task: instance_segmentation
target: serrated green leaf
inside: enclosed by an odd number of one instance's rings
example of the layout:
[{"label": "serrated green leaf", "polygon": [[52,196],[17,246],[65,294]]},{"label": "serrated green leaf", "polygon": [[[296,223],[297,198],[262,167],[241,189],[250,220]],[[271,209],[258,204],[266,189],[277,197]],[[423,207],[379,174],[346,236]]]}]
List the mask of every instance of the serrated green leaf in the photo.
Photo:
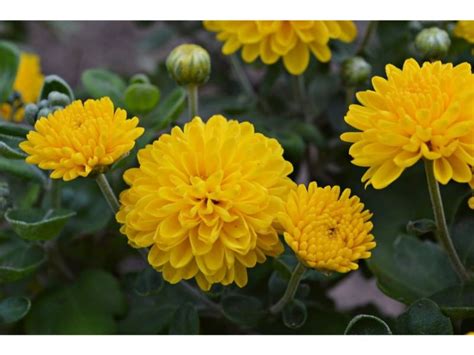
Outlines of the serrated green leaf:
[{"label": "serrated green leaf", "polygon": [[23,124],[17,123],[13,123],[6,121],[0,121],[0,134],[18,137],[25,138],[31,129],[31,127],[29,127]]},{"label": "serrated green leaf", "polygon": [[221,302],[225,317],[231,321],[242,326],[252,327],[256,325],[263,317],[265,313],[263,306],[260,300],[254,297],[250,296],[236,294],[232,294],[223,298]]},{"label": "serrated green leaf", "polygon": [[0,155],[0,172],[8,173],[16,176],[22,178],[34,181],[42,184],[43,186],[47,180],[46,176],[42,173],[40,169],[22,160],[13,160],[5,158]]},{"label": "serrated green leaf", "polygon": [[389,326],[381,319],[375,316],[362,314],[353,318],[349,323],[344,333],[346,335],[391,335],[392,332]]},{"label": "serrated green leaf", "polygon": [[155,86],[150,84],[144,83],[134,83],[127,88],[124,95],[126,107],[133,112],[140,113],[146,113],[151,111],[158,104],[160,97],[160,90]]},{"label": "serrated green leaf", "polygon": [[114,334],[117,330],[117,325],[114,317],[123,314],[126,305],[126,301],[121,291],[118,281],[110,274],[101,270],[88,270],[82,274],[74,284],[62,286],[45,292],[34,302],[31,310],[26,319],[25,325],[27,334]]},{"label": "serrated green leaf", "polygon": [[200,325],[199,316],[197,311],[193,304],[188,303],[178,308],[175,313],[172,321],[170,327],[169,333],[179,335],[194,335],[199,334],[199,329]]},{"label": "serrated green leaf", "polygon": [[432,335],[453,334],[453,328],[450,319],[443,314],[437,304],[427,298],[418,300],[412,304],[410,306],[403,314],[398,317],[396,324],[396,330],[398,334],[419,335]]},{"label": "serrated green leaf", "polygon": [[40,97],[38,101],[45,99],[47,99],[50,92],[55,91],[59,92],[68,96],[71,101],[73,101],[75,97],[73,91],[67,82],[63,79],[57,75],[50,75],[45,77],[40,93]]},{"label": "serrated green leaf", "polygon": [[41,266],[46,260],[45,254],[42,248],[36,245],[27,243],[16,237],[12,237],[0,236],[0,283],[16,281],[29,275]]},{"label": "serrated green leaf", "polygon": [[22,319],[30,311],[31,303],[29,299],[25,297],[9,297],[11,298],[4,299],[0,301],[0,325],[14,323]]},{"label": "serrated green leaf", "polygon": [[0,156],[11,159],[24,159],[27,155],[18,147],[19,143],[23,141],[24,139],[18,137],[5,135],[0,133]]},{"label": "serrated green leaf", "polygon": [[7,100],[12,92],[13,86],[18,68],[19,62],[19,51],[14,45],[4,41],[0,41],[0,103],[7,101]]},{"label": "serrated green leaf", "polygon": [[92,97],[96,99],[107,96],[111,98],[115,105],[120,106],[123,102],[123,94],[126,88],[126,84],[122,78],[113,72],[103,69],[96,68],[98,69],[89,69],[83,72],[81,79],[83,85],[86,90]]},{"label": "serrated green leaf", "polygon": [[63,209],[56,210],[36,209],[31,208],[29,209],[10,209],[5,214],[5,219],[16,233],[21,237],[28,240],[48,240],[54,238],[59,235],[59,234],[69,218],[75,215],[74,211]]}]

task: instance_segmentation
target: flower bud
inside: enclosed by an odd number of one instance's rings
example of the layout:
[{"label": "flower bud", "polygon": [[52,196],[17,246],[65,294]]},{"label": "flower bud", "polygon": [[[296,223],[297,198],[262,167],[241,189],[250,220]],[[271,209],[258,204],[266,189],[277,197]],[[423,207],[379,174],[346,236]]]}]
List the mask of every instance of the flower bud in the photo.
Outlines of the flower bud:
[{"label": "flower bud", "polygon": [[41,109],[40,109],[37,115],[37,119],[39,119],[43,117],[48,117],[48,116],[51,112],[52,111],[48,108],[43,108]]},{"label": "flower bud", "polygon": [[430,27],[432,28],[424,29],[417,34],[415,41],[415,46],[418,52],[426,59],[440,59],[447,54],[451,44],[450,38],[447,32],[439,28],[435,27]]},{"label": "flower bud", "polygon": [[70,97],[62,93],[55,91],[53,91],[48,94],[48,101],[50,106],[59,106],[64,107],[70,104]]},{"label": "flower bud", "polygon": [[36,116],[38,112],[38,106],[35,104],[29,104],[25,106],[25,113],[24,115],[25,119],[29,124],[34,125],[34,124],[36,120]]},{"label": "flower bud", "polygon": [[367,81],[371,75],[372,69],[371,65],[362,57],[356,56],[345,60],[342,65],[342,76],[344,81],[348,84],[354,86],[359,85]]},{"label": "flower bud", "polygon": [[132,76],[129,81],[130,85],[138,83],[139,84],[150,84],[150,81],[147,75],[139,73]]},{"label": "flower bud", "polygon": [[49,106],[49,101],[45,99],[41,100],[38,104],[38,108],[40,109],[45,108]]},{"label": "flower bud", "polygon": [[166,61],[166,67],[171,77],[180,85],[200,85],[206,83],[209,77],[211,69],[210,57],[207,51],[200,46],[193,44],[183,44],[173,49]]}]

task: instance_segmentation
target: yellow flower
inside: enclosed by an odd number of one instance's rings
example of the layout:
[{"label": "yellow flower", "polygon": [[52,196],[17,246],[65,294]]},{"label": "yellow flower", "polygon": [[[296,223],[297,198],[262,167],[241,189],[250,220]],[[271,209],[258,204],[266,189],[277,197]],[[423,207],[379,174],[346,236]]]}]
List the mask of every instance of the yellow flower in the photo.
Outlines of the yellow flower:
[{"label": "yellow flower", "polygon": [[455,36],[463,38],[470,43],[474,43],[474,21],[458,21],[454,30],[454,32]]},{"label": "yellow flower", "polygon": [[267,256],[274,256],[282,252],[283,248],[274,225],[275,216],[283,207],[283,201],[294,184],[287,176],[292,172],[292,165],[283,158],[283,149],[277,141],[255,132],[253,125],[248,122],[227,121],[223,116],[215,115],[205,123],[197,116],[182,129],[178,127],[173,128],[170,134],[164,134],[152,144],[139,151],[138,158],[140,166],[124,172],[124,180],[131,187],[120,194],[121,208],[116,217],[118,222],[122,223],[121,232],[127,236],[131,245],[137,248],[151,247],[148,257],[149,263],[157,270],[162,272],[164,279],[173,284],[183,279],[195,278],[201,289],[208,290],[214,282],[226,285],[235,282],[240,288],[247,284],[247,269],[265,261]]},{"label": "yellow flower", "polygon": [[230,55],[242,48],[242,59],[248,63],[255,61],[259,56],[264,64],[273,64],[283,57],[283,62],[288,72],[294,75],[300,75],[306,70],[310,59],[310,51],[320,62],[328,62],[332,56],[328,44],[330,39],[338,39],[345,42],[353,41],[357,33],[357,29],[353,21],[204,21],[204,26],[208,31],[217,32],[216,38],[224,43],[222,50],[223,55]]},{"label": "yellow flower", "polygon": [[357,260],[371,257],[370,250],[377,246],[371,233],[373,225],[370,221],[372,215],[368,210],[364,210],[364,205],[357,196],[350,197],[351,189],[345,189],[340,195],[340,186],[334,186],[318,187],[316,182],[310,182],[308,189],[303,185],[299,185],[297,189],[291,192],[286,203],[286,211],[278,213],[278,219],[285,231],[284,236],[286,242],[306,266],[325,271],[335,271],[343,273],[358,269]]},{"label": "yellow flower", "polygon": [[390,64],[386,66],[387,79],[375,76],[372,80],[375,91],[369,90],[357,93],[357,98],[361,105],[351,105],[345,119],[348,124],[361,131],[341,134],[342,141],[353,143],[349,151],[354,165],[369,168],[363,176],[361,180],[377,189],[382,189],[398,178],[405,169],[413,165],[421,158],[433,160],[435,177],[440,183],[445,184],[452,179],[458,182],[465,183],[471,181],[472,175],[470,166],[474,165],[474,76],[468,63],[464,63],[457,65],[425,62],[422,67],[413,59],[407,59],[401,70]]},{"label": "yellow flower", "polygon": [[[36,102],[43,84],[44,78],[43,74],[41,73],[40,58],[34,54],[26,53],[21,53],[19,65],[13,88],[17,92],[21,95],[22,102],[26,104]],[[3,103],[5,104],[0,104],[0,116],[8,120],[11,119],[12,108],[10,104]],[[21,106],[14,114],[13,120],[18,122],[22,120],[24,116],[24,110]]]},{"label": "yellow flower", "polygon": [[30,155],[26,159],[27,163],[35,164],[46,170],[53,170],[50,176],[55,179],[61,178],[65,181],[73,180],[79,176],[87,177],[93,170],[100,170],[113,163],[127,153],[134,147],[136,139],[143,134],[144,129],[138,126],[138,117],[127,119],[127,111],[118,108],[115,112],[112,101],[107,97],[97,100],[87,100],[84,104],[79,100],[73,102],[64,109],[56,111],[47,117],[43,117],[36,121],[35,130],[28,133],[26,141],[20,143],[20,148]]}]

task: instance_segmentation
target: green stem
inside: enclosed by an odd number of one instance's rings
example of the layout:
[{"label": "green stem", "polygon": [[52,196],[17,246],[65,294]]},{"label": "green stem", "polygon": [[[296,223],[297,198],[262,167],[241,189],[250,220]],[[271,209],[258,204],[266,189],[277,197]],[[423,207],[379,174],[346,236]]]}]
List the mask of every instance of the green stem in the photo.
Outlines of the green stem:
[{"label": "green stem", "polygon": [[51,208],[56,209],[60,209],[61,207],[61,188],[60,184],[61,182],[57,180],[51,180],[50,184],[51,202]]},{"label": "green stem", "polygon": [[442,199],[438,183],[434,174],[433,160],[424,159],[425,169],[427,179],[428,187],[437,229],[436,232],[437,237],[447,254],[455,270],[463,282],[469,281],[470,277],[460,259],[457,253],[450,237],[444,211]]},{"label": "green stem", "polygon": [[239,82],[247,96],[252,98],[256,96],[255,92],[249,79],[243,67],[239,58],[234,55],[231,55],[230,58],[231,64]]},{"label": "green stem", "polygon": [[99,186],[102,193],[109,205],[111,209],[114,214],[118,212],[120,206],[116,196],[115,195],[106,177],[103,173],[99,173],[96,178],[96,181]]},{"label": "green stem", "polygon": [[190,120],[194,118],[196,116],[198,116],[198,87],[197,85],[189,84],[187,88],[188,103],[189,117]]},{"label": "green stem", "polygon": [[73,273],[67,264],[60,251],[56,240],[49,240],[44,243],[44,248],[49,259],[52,263],[69,281],[74,280],[74,275]]},{"label": "green stem", "polygon": [[308,100],[305,83],[303,74],[296,76],[292,76],[293,83],[293,87],[295,94],[296,99],[304,116],[305,123],[312,123],[311,113],[310,113]]},{"label": "green stem", "polygon": [[281,299],[275,304],[270,308],[270,313],[274,314],[278,314],[288,303],[292,301],[295,295],[302,277],[306,269],[304,265],[300,261],[298,263],[293,271],[285,292]]},{"label": "green stem", "polygon": [[185,281],[181,281],[180,284],[186,291],[194,297],[198,299],[204,304],[211,310],[214,312],[221,314],[223,312],[221,307],[217,304],[213,302],[209,299],[199,290],[195,288]]}]

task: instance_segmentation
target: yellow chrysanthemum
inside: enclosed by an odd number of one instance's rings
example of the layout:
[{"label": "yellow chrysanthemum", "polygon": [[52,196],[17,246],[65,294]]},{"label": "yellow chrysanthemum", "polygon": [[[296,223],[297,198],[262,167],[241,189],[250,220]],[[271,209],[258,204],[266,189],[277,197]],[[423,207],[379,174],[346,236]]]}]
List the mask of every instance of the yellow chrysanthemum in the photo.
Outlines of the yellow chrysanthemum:
[{"label": "yellow chrysanthemum", "polygon": [[20,143],[20,148],[30,155],[26,159],[27,163],[35,164],[46,170],[53,170],[50,176],[55,179],[61,178],[66,182],[79,176],[86,177],[94,170],[101,170],[106,166],[113,163],[127,153],[134,147],[136,139],[143,134],[144,129],[137,126],[139,122],[137,116],[127,120],[127,111],[118,108],[114,112],[114,105],[107,96],[98,100],[87,100],[84,104],[79,100],[73,102],[64,109],[56,111],[47,117],[43,117],[36,121],[35,130],[28,133],[26,141]]},{"label": "yellow chrysanthemum", "polygon": [[230,55],[242,48],[242,57],[244,61],[249,63],[255,61],[259,56],[264,64],[272,64],[276,62],[282,57],[285,66],[289,73],[296,75],[302,74],[306,69],[310,60],[310,51],[320,62],[328,62],[332,56],[328,44],[330,39],[338,39],[345,42],[353,42],[358,30],[352,21],[204,21],[204,26],[208,31],[217,32],[216,38],[224,43],[222,50],[224,55]]},{"label": "yellow chrysanthemum", "polygon": [[[19,65],[13,88],[17,92],[21,95],[22,102],[26,104],[36,102],[43,84],[44,78],[43,74],[41,73],[40,58],[36,55],[28,53],[21,53]],[[10,104],[3,103],[5,104],[0,104],[0,116],[8,120],[11,119],[12,108]],[[18,122],[22,120],[24,116],[24,108],[19,108],[14,115],[13,120]]]},{"label": "yellow chrysanthemum", "polygon": [[349,153],[353,158],[352,163],[358,166],[369,168],[362,178],[362,182],[367,182],[377,189],[384,188],[398,178],[405,169],[413,165],[421,158],[433,160],[435,177],[442,184],[448,183],[451,179],[463,183],[469,182],[472,177],[471,167],[474,163],[474,76],[468,63],[457,65],[425,62],[422,67],[413,58],[405,61],[402,71],[391,64],[386,66],[387,79],[375,76],[372,80],[375,91],[369,90],[357,93],[357,98],[362,105],[351,105],[345,119],[348,124],[361,131],[341,134],[341,140],[352,143]]},{"label": "yellow chrysanthemum", "polygon": [[278,219],[285,231],[284,236],[286,242],[305,265],[323,271],[335,271],[343,273],[358,269],[357,260],[371,257],[370,250],[377,246],[371,233],[373,225],[370,221],[372,215],[368,210],[364,210],[364,205],[357,196],[350,197],[351,189],[345,189],[341,195],[339,186],[319,188],[315,182],[310,182],[308,189],[303,185],[299,185],[297,189],[291,192],[286,203],[286,210],[278,214]]},{"label": "yellow chrysanthemum", "polygon": [[183,279],[195,278],[201,289],[208,290],[214,282],[226,285],[235,282],[240,288],[247,284],[247,269],[266,260],[266,256],[278,255],[283,249],[274,225],[276,214],[283,209],[283,201],[294,184],[287,176],[292,172],[292,165],[283,158],[283,149],[277,141],[255,132],[253,125],[248,122],[227,121],[223,116],[215,115],[205,123],[197,116],[182,129],[178,127],[173,128],[170,134],[165,134],[152,144],[139,151],[138,158],[140,166],[125,171],[124,178],[130,188],[120,194],[121,208],[117,215],[117,220],[122,223],[121,232],[127,236],[131,245],[137,248],[151,247],[148,257],[149,264],[163,273],[163,278],[171,283],[176,283]]},{"label": "yellow chrysanthemum", "polygon": [[470,43],[474,43],[474,21],[458,21],[454,30],[454,32],[455,36],[463,38]]}]

